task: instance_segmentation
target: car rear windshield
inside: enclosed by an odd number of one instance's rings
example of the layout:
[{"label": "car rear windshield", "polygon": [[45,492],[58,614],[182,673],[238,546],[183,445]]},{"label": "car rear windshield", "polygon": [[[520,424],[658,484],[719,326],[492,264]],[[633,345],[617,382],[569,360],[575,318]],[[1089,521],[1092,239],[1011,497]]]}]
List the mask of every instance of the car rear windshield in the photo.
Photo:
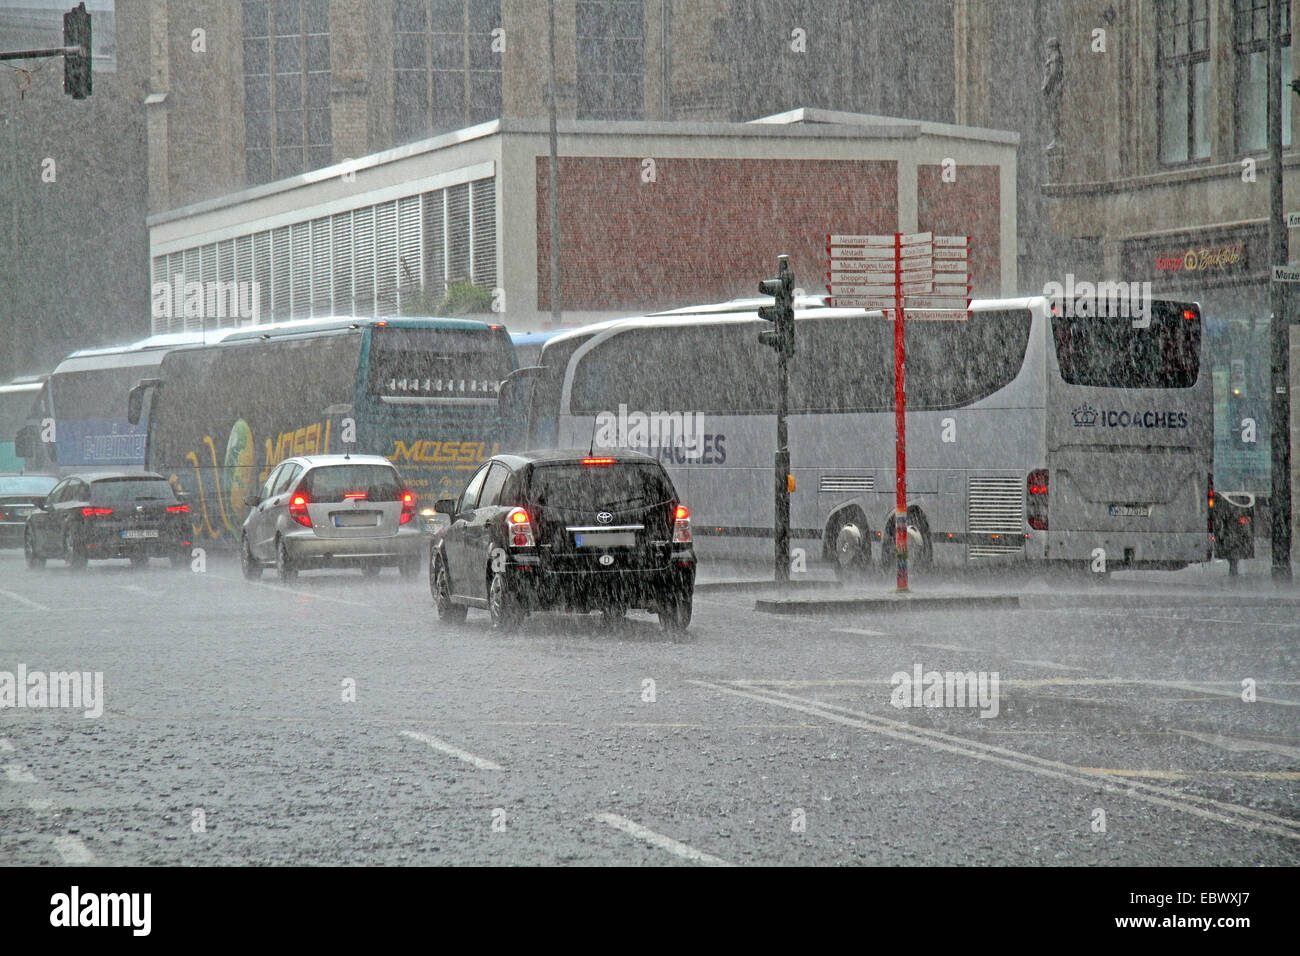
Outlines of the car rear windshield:
[{"label": "car rear windshield", "polygon": [[1066,383],[1094,387],[1171,389],[1192,387],[1198,379],[1201,339],[1200,313],[1190,305],[1158,301],[1152,303],[1149,328],[1133,328],[1133,318],[1125,316],[1052,316],[1052,326],[1061,374]]},{"label": "car rear windshield", "polygon": [[145,478],[120,478],[95,481],[91,485],[91,500],[95,502],[125,502],[147,500],[170,500],[174,498],[174,493],[169,483],[165,479]]},{"label": "car rear windshield", "polygon": [[652,463],[626,462],[605,465],[563,464],[537,465],[533,468],[529,486],[529,498],[539,506],[587,510],[607,508],[647,507],[672,501],[675,496],[670,482],[660,466]]},{"label": "car rear windshield", "polygon": [[394,501],[399,499],[402,491],[396,470],[391,467],[382,465],[359,464],[351,465],[344,464],[318,467],[309,471],[301,488],[311,501],[343,501],[347,493],[364,493],[367,500],[378,501]]}]

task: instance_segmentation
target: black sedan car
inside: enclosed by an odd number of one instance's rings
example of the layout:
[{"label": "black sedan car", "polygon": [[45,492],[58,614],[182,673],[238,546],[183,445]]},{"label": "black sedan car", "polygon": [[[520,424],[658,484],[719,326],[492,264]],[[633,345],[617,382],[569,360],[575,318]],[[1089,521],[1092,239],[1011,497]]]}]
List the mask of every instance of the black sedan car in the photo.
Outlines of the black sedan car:
[{"label": "black sedan car", "polygon": [[494,628],[511,629],[531,610],[601,611],[607,622],[619,619],[631,608],[656,612],[665,630],[680,636],[690,624],[696,563],[688,509],[682,504],[667,473],[657,459],[629,451],[593,454],[579,450],[495,455],[479,468],[459,498],[439,500],[434,509],[451,517],[450,526],[435,531],[430,552],[430,586],[441,620],[463,621],[470,606],[489,610]]},{"label": "black sedan car", "polygon": [[190,557],[191,531],[188,506],[178,500],[168,480],[157,474],[100,473],[72,475],[61,480],[26,520],[23,544],[28,568],[41,568],[49,557],[64,560],[71,568],[84,568],[90,559],[128,558],[135,565],[145,565],[151,557],[167,557],[175,567],[187,566]]},{"label": "black sedan car", "polygon": [[42,501],[58,481],[56,476],[16,474],[0,474],[0,548],[21,547],[27,516],[36,510],[37,502]]}]

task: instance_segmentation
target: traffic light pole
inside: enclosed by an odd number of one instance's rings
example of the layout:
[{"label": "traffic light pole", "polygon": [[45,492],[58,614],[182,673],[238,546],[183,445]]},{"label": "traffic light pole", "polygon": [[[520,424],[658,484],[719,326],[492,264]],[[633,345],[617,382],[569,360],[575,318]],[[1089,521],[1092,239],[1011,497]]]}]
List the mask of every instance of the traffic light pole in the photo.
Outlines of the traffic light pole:
[{"label": "traffic light pole", "polygon": [[777,446],[775,454],[775,522],[774,549],[774,573],[776,584],[788,585],[790,573],[790,499],[789,490],[790,460],[787,425],[789,381],[789,357],[785,349],[778,352],[779,376],[777,423]]}]

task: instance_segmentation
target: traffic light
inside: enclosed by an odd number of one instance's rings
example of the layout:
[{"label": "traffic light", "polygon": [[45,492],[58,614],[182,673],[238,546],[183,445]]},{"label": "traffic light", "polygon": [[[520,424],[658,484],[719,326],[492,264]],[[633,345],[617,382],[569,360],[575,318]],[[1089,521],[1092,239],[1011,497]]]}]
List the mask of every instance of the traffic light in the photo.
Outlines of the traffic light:
[{"label": "traffic light", "polygon": [[65,68],[64,91],[75,99],[84,99],[92,94],[92,74],[91,59],[92,53],[91,18],[83,2],[63,16],[63,41],[65,47],[80,47],[79,53],[64,53],[64,64]]},{"label": "traffic light", "polygon": [[794,322],[793,299],[794,276],[789,270],[789,256],[783,255],[778,257],[779,264],[778,277],[760,281],[759,290],[762,295],[774,296],[776,303],[772,306],[765,306],[758,309],[759,318],[774,323],[775,328],[759,332],[759,341],[787,357],[794,355]]}]

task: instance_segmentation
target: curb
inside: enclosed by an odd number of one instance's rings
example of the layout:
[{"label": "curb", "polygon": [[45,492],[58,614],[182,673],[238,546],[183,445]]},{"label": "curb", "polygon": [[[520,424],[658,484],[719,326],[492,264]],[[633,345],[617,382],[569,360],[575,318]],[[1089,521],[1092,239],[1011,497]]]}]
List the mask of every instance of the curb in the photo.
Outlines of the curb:
[{"label": "curb", "polygon": [[857,598],[802,599],[760,599],[755,602],[755,610],[771,614],[790,615],[816,614],[839,611],[891,611],[981,608],[1020,608],[1020,597],[1013,595],[956,595],[952,596],[888,596]]}]

